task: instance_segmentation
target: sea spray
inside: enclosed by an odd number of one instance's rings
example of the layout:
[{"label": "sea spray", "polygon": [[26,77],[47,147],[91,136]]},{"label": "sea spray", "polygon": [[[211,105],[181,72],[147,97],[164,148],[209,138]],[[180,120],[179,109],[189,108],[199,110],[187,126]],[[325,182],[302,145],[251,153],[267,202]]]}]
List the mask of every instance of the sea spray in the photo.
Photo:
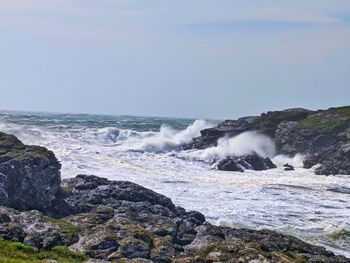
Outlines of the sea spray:
[{"label": "sea spray", "polygon": [[227,157],[238,156],[242,156],[256,153],[263,158],[275,156],[276,152],[276,148],[274,142],[269,137],[254,131],[248,131],[231,138],[227,137],[220,138],[218,141],[217,146],[208,148],[201,150],[193,150],[187,151],[182,153],[183,156],[195,160],[213,161],[226,158]]},{"label": "sea spray", "polygon": [[304,161],[305,157],[304,156],[300,154],[296,154],[294,157],[290,157],[285,155],[278,155],[272,158],[273,163],[277,165],[279,167],[285,165],[283,164],[287,164],[291,165],[296,168],[303,168],[304,166]]},{"label": "sea spray", "polygon": [[191,142],[193,138],[200,136],[200,131],[213,125],[211,123],[203,120],[197,120],[192,124],[185,129],[181,131],[174,129],[171,127],[166,125],[162,125],[158,134],[150,138],[146,138],[143,142],[142,147],[146,149],[149,149],[163,151],[168,151],[172,150],[181,145]]}]

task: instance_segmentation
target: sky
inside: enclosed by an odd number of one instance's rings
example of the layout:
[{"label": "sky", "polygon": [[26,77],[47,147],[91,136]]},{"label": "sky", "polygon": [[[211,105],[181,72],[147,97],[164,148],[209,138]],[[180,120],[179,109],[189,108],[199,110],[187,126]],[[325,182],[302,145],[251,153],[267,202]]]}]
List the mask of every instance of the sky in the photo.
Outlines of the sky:
[{"label": "sky", "polygon": [[317,109],[350,104],[350,0],[119,0],[0,0],[0,109],[9,110],[81,113],[120,114],[153,116],[222,119],[259,114],[264,111],[298,107]]}]

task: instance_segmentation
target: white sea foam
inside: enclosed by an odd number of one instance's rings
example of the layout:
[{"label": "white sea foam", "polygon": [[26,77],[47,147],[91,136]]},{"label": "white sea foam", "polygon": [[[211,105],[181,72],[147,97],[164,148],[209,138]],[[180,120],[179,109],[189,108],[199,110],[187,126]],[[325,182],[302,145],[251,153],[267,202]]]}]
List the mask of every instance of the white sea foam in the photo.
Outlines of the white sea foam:
[{"label": "white sea foam", "polygon": [[264,158],[269,157],[273,157],[276,153],[276,149],[273,141],[268,137],[257,132],[248,131],[231,138],[225,137],[218,140],[217,146],[208,148],[201,150],[193,150],[182,153],[181,155],[195,160],[203,160],[212,161],[232,156],[242,156],[255,153]]},{"label": "white sea foam", "polygon": [[196,120],[193,124],[189,126],[185,129],[181,131],[176,130],[171,127],[163,125],[160,129],[160,131],[157,135],[145,139],[142,144],[142,147],[146,149],[152,149],[169,151],[183,144],[191,142],[193,138],[200,136],[200,131],[213,125],[207,121],[201,120]]},{"label": "white sea foam", "polygon": [[272,158],[273,163],[277,165],[278,166],[284,166],[282,165],[287,164],[291,165],[296,168],[303,168],[304,166],[304,164],[305,156],[304,156],[300,154],[296,154],[294,157],[290,157],[285,155],[278,155]]}]

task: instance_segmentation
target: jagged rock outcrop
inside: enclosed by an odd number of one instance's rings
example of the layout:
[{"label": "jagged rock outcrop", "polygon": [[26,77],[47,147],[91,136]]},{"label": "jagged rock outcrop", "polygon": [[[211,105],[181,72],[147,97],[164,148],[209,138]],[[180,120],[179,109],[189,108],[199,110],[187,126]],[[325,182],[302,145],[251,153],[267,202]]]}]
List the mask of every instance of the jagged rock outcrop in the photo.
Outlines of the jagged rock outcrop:
[{"label": "jagged rock outcrop", "polygon": [[272,231],[264,230],[259,231],[244,229],[237,229],[214,226],[206,222],[204,216],[197,212],[187,212],[183,208],[177,207],[166,197],[135,184],[128,182],[111,181],[93,176],[80,175],[75,178],[64,180],[63,186],[67,195],[65,201],[74,207],[72,215],[59,219],[48,217],[37,211],[19,212],[11,208],[0,207],[0,235],[9,240],[20,241],[38,248],[48,248],[58,245],[65,245],[94,259],[110,262],[115,260],[125,262],[249,262],[259,262],[350,262],[350,260],[341,256],[337,256],[321,247],[310,245],[294,237],[280,234]]},{"label": "jagged rock outcrop", "polygon": [[160,262],[167,262],[177,254],[181,252],[184,245],[190,244],[196,235],[195,228],[204,223],[205,219],[203,215],[197,212],[186,212],[183,208],[177,207],[166,197],[130,182],[111,181],[93,176],[79,175],[75,178],[64,180],[63,185],[70,193],[65,199],[68,204],[72,206],[76,214],[66,218],[68,222],[78,226],[82,229],[80,241],[73,247],[79,251],[100,259],[109,259],[134,258],[140,257],[153,260],[157,259]]},{"label": "jagged rock outcrop", "polygon": [[350,153],[349,149],[350,141],[350,106],[345,107],[331,108],[327,110],[311,111],[303,109],[291,109],[283,111],[277,111],[264,113],[257,117],[246,117],[235,120],[228,120],[220,123],[217,127],[201,131],[201,137],[193,139],[193,142],[185,146],[185,149],[193,148],[198,149],[202,149],[217,145],[217,140],[224,136],[234,136],[247,131],[255,131],[270,136],[274,141],[276,145],[278,154],[283,154],[293,156],[296,154],[303,154],[306,158],[304,164],[307,169],[317,164],[322,165],[316,171],[317,174],[350,174]]},{"label": "jagged rock outcrop", "polygon": [[259,116],[255,116],[243,117],[236,120],[227,120],[223,122],[219,123],[217,127],[201,130],[201,137],[195,138],[193,142],[185,146],[186,149],[192,148],[197,149],[204,149],[209,147],[216,146],[218,139],[225,136],[232,137],[244,132],[249,131],[257,131],[263,134],[273,137],[278,126],[282,121],[298,121],[303,119],[310,115],[313,112],[305,109],[290,109],[282,111],[276,111],[264,113]]},{"label": "jagged rock outcrop", "polygon": [[51,211],[52,207],[56,206],[59,198],[60,190],[60,170],[61,166],[52,152],[43,147],[35,146],[26,146],[14,136],[0,132],[0,205],[8,206],[21,211],[35,209],[42,211]]}]

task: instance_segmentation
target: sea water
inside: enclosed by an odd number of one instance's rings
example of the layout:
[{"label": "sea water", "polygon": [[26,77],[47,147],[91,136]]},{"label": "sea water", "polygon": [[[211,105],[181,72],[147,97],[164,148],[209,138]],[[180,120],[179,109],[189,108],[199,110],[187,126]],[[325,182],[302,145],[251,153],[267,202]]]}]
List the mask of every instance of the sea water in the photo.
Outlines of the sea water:
[{"label": "sea water", "polygon": [[[350,175],[324,176],[314,175],[313,169],[302,169],[302,156],[298,155],[293,158],[282,156],[273,156],[275,152],[273,141],[250,132],[234,138],[222,138],[216,147],[204,150],[182,150],[180,146],[200,135],[200,130],[216,125],[215,121],[162,118],[123,116],[55,114],[45,113],[0,112],[0,131],[14,134],[25,143],[45,146],[54,152],[62,165],[62,178],[69,178],[81,174],[92,174],[114,180],[128,180],[139,184],[171,198],[175,204],[190,210],[201,211],[211,223],[225,226],[255,229],[270,229],[295,236],[313,244],[325,246],[336,253],[350,257]],[[257,150],[260,155],[273,157],[274,162],[278,164],[278,168],[265,171],[225,172],[212,169],[214,159],[232,154],[248,153]],[[293,171],[284,171],[282,166],[286,161],[298,167]]]}]

